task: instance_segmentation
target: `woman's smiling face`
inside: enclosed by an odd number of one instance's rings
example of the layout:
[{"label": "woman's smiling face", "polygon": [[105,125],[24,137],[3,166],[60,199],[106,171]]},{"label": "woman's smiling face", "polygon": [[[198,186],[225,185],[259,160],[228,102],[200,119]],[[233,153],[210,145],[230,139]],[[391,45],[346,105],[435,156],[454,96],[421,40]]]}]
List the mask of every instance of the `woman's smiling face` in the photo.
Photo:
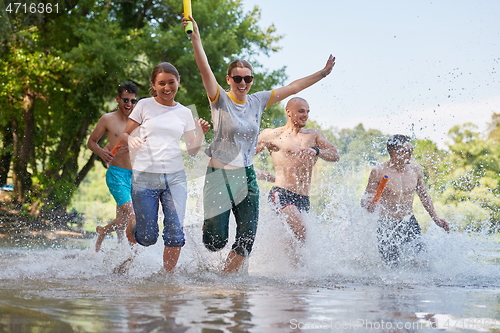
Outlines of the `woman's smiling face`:
[{"label": "woman's smiling face", "polygon": [[254,81],[248,83],[243,79],[237,84],[232,77],[237,76],[245,77],[248,76],[252,76],[252,72],[249,68],[245,67],[236,67],[231,70],[231,76],[226,76],[227,83],[229,84],[231,93],[236,100],[244,101]]},{"label": "woman's smiling face", "polygon": [[156,76],[155,81],[152,85],[152,87],[156,92],[157,96],[154,98],[157,102],[163,105],[170,106],[174,106],[175,104],[174,99],[179,87],[180,83],[176,76],[170,73],[162,72]]}]

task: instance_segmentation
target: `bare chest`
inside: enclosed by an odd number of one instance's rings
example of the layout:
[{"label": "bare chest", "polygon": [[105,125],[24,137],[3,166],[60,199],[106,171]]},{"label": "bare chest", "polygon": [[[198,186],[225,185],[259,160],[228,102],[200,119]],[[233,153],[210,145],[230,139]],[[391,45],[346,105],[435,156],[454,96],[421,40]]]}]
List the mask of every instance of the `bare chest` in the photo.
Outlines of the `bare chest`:
[{"label": "bare chest", "polygon": [[301,149],[313,147],[315,144],[315,137],[311,134],[300,133],[296,135],[291,135],[284,133],[273,139],[270,143],[270,152],[279,152],[283,154],[292,156],[298,153]]},{"label": "bare chest", "polygon": [[400,196],[403,195],[413,195],[416,189],[418,183],[418,179],[416,173],[411,171],[407,171],[405,172],[394,172],[388,173],[389,179],[386,187],[384,191],[386,195]]}]

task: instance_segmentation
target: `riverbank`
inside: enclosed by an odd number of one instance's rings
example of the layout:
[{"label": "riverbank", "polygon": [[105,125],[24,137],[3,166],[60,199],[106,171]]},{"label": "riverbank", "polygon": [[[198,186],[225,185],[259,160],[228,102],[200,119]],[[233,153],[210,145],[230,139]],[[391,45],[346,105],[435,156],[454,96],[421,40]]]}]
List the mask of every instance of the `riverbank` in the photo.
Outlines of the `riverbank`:
[{"label": "riverbank", "polygon": [[0,238],[5,238],[40,239],[73,238],[89,238],[94,236],[90,233],[59,224],[57,224],[50,220],[27,215],[22,213],[22,211],[12,203],[11,194],[6,191],[0,190]]}]

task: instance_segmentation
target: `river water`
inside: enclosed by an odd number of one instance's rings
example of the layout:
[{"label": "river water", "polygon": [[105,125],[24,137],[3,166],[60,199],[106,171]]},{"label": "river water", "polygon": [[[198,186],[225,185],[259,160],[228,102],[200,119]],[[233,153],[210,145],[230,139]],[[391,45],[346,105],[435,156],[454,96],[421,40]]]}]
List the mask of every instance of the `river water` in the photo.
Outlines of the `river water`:
[{"label": "river water", "polygon": [[201,242],[201,218],[199,210],[189,206],[185,227],[187,243],[183,250],[175,273],[167,275],[161,271],[162,243],[146,248],[117,243],[116,237],[105,239],[101,253],[94,253],[94,240],[15,241],[3,240],[0,249],[0,332],[324,332],[477,332],[500,331],[500,247],[492,236],[453,231],[449,233],[431,225],[423,236],[427,251],[400,267],[390,268],[383,264],[378,253],[374,218],[360,209],[356,196],[337,191],[321,212],[311,213],[308,217],[308,240],[301,248],[294,243],[282,222],[263,203],[257,239],[249,263],[240,274],[226,276],[218,273],[228,249],[215,253],[208,252]]}]

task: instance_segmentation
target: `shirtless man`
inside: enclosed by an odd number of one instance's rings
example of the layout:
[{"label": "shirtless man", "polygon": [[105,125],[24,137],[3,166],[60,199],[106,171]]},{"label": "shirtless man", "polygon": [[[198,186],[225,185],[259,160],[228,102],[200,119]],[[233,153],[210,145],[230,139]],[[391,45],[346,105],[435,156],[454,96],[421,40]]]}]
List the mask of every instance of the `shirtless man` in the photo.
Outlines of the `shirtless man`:
[{"label": "shirtless man", "polygon": [[335,162],[339,160],[339,155],[334,145],[327,140],[323,133],[316,129],[304,129],[310,113],[308,102],[301,97],[294,97],[288,101],[286,108],[287,122],[285,126],[274,129],[266,129],[259,136],[256,153],[259,153],[266,148],[271,154],[276,173],[275,177],[264,171],[257,170],[257,178],[273,181],[274,185],[269,194],[269,199],[276,206],[277,212],[283,214],[286,220],[296,237],[301,241],[305,241],[306,231],[301,212],[309,212],[309,192],[313,168],[319,157],[330,162]]},{"label": "shirtless man", "polygon": [[[418,252],[423,248],[420,241],[421,229],[413,214],[413,201],[415,191],[419,197],[424,207],[436,224],[449,232],[448,222],[438,217],[424,181],[422,167],[411,159],[413,152],[413,147],[408,136],[398,134],[390,137],[387,142],[387,150],[391,159],[377,166],[371,171],[365,193],[360,204],[370,212],[377,211],[379,215],[378,228],[379,251],[384,261],[391,266],[398,266],[402,247],[411,242],[414,244],[414,251]],[[380,181],[385,174],[389,178],[378,203],[372,202]]]},{"label": "shirtless man", "polygon": [[[104,238],[109,233],[116,231],[120,241],[123,237],[123,232],[128,224],[132,225],[135,218],[132,206],[131,195],[132,177],[131,164],[128,150],[125,146],[121,147],[116,151],[116,155],[110,152],[117,145],[119,136],[122,134],[125,128],[130,114],[134,106],[137,102],[138,89],[133,83],[125,83],[119,86],[116,101],[118,104],[118,109],[102,116],[90,136],[87,143],[87,147],[100,156],[101,159],[109,165],[106,175],[106,183],[117,204],[116,215],[116,219],[105,226],[97,226],[96,231],[98,235],[95,248],[97,253],[99,251]],[[98,142],[105,133],[108,137],[108,143],[103,149],[99,146]]]}]

